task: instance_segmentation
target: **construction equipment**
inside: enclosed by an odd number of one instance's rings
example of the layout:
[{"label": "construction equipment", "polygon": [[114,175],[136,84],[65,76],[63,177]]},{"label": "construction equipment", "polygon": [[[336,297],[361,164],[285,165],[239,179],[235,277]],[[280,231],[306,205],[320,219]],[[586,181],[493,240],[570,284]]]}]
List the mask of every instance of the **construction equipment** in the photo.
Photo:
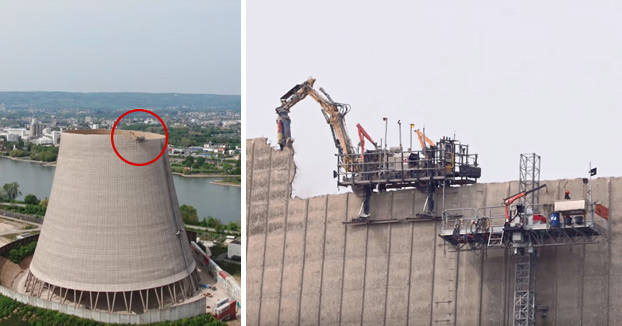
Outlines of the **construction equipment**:
[{"label": "construction equipment", "polygon": [[427,142],[430,146],[431,148],[435,147],[436,144],[427,137],[418,129],[417,128],[414,132],[417,134],[422,150],[425,150],[426,148],[425,142],[426,143]]},{"label": "construction equipment", "polygon": [[361,157],[361,158],[365,158],[364,157],[363,153],[365,152],[365,138],[367,138],[374,146],[376,151],[377,149],[378,151],[378,147],[376,143],[361,125],[360,123],[356,125],[357,127],[360,143],[361,151],[360,149]]},{"label": "construction equipment", "polygon": [[320,87],[321,94],[313,88],[316,79],[310,78],[301,84],[296,85],[280,98],[282,104],[275,109],[278,115],[277,122],[279,133],[279,138],[278,143],[282,149],[293,142],[291,138],[291,121],[289,117],[290,109],[296,104],[308,96],[310,96],[320,104],[322,108],[322,112],[327,122],[330,126],[334,142],[339,154],[353,154],[354,150],[352,146],[345,127],[345,116],[350,110],[350,105],[336,102]]},{"label": "construction equipment", "polygon": [[[448,244],[457,250],[510,249],[515,256],[514,295],[512,321],[512,326],[534,326],[536,322],[536,310],[545,311],[548,307],[541,304],[536,307],[536,270],[535,266],[539,249],[547,246],[576,245],[594,243],[602,236],[607,236],[606,224],[595,220],[595,211],[599,210],[605,220],[609,218],[607,207],[598,208],[598,203],[594,203],[592,199],[591,182],[589,182],[589,199],[571,200],[566,199],[545,204],[539,202],[539,191],[548,186],[540,184],[540,156],[533,154],[521,154],[519,182],[520,192],[504,199],[502,206],[495,206],[475,208],[452,208],[443,210],[443,227],[439,236]],[[574,225],[569,217],[561,224],[558,217],[573,215],[575,220]],[[588,180],[584,178],[584,184],[588,184]],[[547,221],[546,215],[552,217]],[[462,227],[471,224],[470,228]],[[591,219],[586,217],[591,213]],[[512,216],[513,208],[516,213]]]},{"label": "construction equipment", "polygon": [[[505,213],[506,223],[511,223],[510,219],[509,208],[515,201],[529,194],[539,190],[548,187],[544,184],[536,188],[531,189],[527,191],[520,192],[516,194],[505,199],[504,198]],[[523,213],[521,212],[522,208],[518,208],[519,212],[516,213]]]},{"label": "construction equipment", "polygon": [[[304,82],[295,86],[280,98],[281,105],[275,109],[277,116],[278,142],[281,150],[292,144],[290,111],[293,106],[309,96],[321,105],[323,117],[329,125],[337,152],[337,168],[333,174],[337,181],[338,186],[350,187],[357,196],[364,198],[358,220],[364,223],[369,215],[369,202],[373,190],[384,191],[388,189],[416,188],[429,194],[423,211],[426,218],[430,218],[434,210],[434,194],[437,187],[456,185],[473,184],[481,175],[481,169],[477,163],[477,155],[469,154],[468,146],[448,137],[444,137],[436,144],[418,132],[422,147],[422,151],[402,150],[400,132],[400,147],[386,148],[386,129],[385,131],[384,148],[379,148],[370,136],[359,123],[357,127],[361,148],[360,152],[356,153],[346,129],[345,116],[350,110],[350,105],[334,101],[324,89],[320,88],[318,93],[313,87],[316,79],[310,78]],[[374,145],[374,149],[370,150],[365,148],[365,137]],[[425,147],[424,140],[431,146]],[[387,125],[389,119],[383,118]]]},{"label": "construction equipment", "polygon": [[[308,80],[295,86],[281,97],[281,105],[275,109],[277,114],[278,142],[281,150],[287,146],[291,146],[293,141],[291,137],[291,121],[289,114],[292,107],[304,99],[309,96],[319,103],[322,108],[321,112],[330,127],[332,136],[339,155],[344,157],[343,164],[343,168],[349,172],[358,172],[358,167],[357,163],[363,160],[354,156],[355,152],[347,132],[345,121],[345,116],[350,110],[350,106],[347,104],[335,102],[323,88],[319,88],[320,93],[313,88],[316,79],[310,78]],[[363,221],[369,216],[369,205],[372,189],[370,185],[363,185],[361,186],[352,186],[353,191],[359,196],[364,198],[362,206],[362,211],[359,218]],[[367,137],[375,146],[375,143],[364,129],[358,124],[359,135],[363,149],[361,153],[364,151],[364,141],[363,137]]]}]

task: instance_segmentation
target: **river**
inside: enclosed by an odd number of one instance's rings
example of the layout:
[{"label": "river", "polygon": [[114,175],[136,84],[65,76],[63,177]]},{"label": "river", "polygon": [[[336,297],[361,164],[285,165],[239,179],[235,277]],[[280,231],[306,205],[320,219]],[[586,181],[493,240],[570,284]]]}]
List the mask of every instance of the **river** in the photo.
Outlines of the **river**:
[{"label": "river", "polygon": [[[187,178],[173,174],[174,183],[180,205],[184,204],[196,207],[199,218],[210,216],[218,218],[225,223],[232,221],[237,222],[241,221],[241,187],[236,187],[211,184],[210,181],[221,180],[216,178]],[[32,162],[16,161],[0,157],[0,187],[6,183],[17,182],[22,195],[17,199],[21,199],[28,194],[34,194],[40,199],[49,197],[52,185],[55,167]]]}]

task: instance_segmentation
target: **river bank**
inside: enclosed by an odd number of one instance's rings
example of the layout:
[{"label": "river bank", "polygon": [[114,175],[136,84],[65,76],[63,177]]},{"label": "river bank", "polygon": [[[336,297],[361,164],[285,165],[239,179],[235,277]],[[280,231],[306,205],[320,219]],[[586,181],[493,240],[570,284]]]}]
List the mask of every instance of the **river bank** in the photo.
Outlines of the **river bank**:
[{"label": "river bank", "polygon": [[240,175],[230,175],[210,174],[184,174],[176,172],[172,172],[173,175],[176,175],[188,178],[223,178],[236,177],[240,177]]},{"label": "river bank", "polygon": [[241,184],[225,182],[223,181],[210,181],[211,184],[219,185],[224,186],[228,186],[237,187],[241,188]]},{"label": "river bank", "polygon": [[42,164],[44,166],[56,166],[56,161],[52,162],[47,162],[32,160],[28,158],[24,158],[12,157],[8,156],[0,155],[0,158],[11,159],[9,160],[26,162]]}]

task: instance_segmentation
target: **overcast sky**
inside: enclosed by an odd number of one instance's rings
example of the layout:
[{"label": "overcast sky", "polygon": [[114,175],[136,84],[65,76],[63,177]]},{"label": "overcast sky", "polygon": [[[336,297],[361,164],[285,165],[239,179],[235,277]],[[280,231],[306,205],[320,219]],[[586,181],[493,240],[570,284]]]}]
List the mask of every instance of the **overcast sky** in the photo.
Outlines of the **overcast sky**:
[{"label": "overcast sky", "polygon": [[240,0],[196,0],[174,1],[145,0],[37,1],[7,0],[0,2],[0,91],[53,91],[108,92],[114,91],[240,94],[240,31]]},{"label": "overcast sky", "polygon": [[[378,143],[384,136],[383,116],[389,117],[389,145],[398,146],[397,121],[401,119],[403,126],[403,143],[408,147],[408,123],[426,128],[426,134],[434,140],[456,133],[458,139],[470,145],[471,151],[478,153],[483,175],[481,182],[516,180],[519,174],[519,153],[536,152],[542,156],[542,179],[587,177],[589,161],[599,168],[599,176],[622,176],[620,146],[617,142],[622,119],[622,18],[622,3],[615,1],[340,1],[319,0],[310,3],[281,0],[247,1],[247,138],[267,137],[276,145],[275,107],[279,106],[279,98],[293,86],[312,76],[317,79],[316,87],[323,87],[335,101],[351,104],[352,110],[346,117],[347,126],[354,145],[358,143],[355,124],[360,122]],[[336,192],[336,182],[332,177],[336,152],[329,129],[320,112],[320,106],[308,97],[292,109],[292,127],[298,170],[294,186],[295,195],[308,196]]]}]

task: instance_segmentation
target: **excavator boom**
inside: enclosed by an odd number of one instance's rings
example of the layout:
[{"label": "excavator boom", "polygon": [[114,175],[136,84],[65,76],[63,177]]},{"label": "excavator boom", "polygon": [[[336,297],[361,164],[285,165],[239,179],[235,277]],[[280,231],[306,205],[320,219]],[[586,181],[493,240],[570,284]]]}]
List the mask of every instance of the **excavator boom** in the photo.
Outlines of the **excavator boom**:
[{"label": "excavator boom", "polygon": [[[296,85],[281,97],[281,105],[275,109],[277,116],[278,141],[281,149],[292,142],[290,125],[291,121],[289,115],[290,109],[305,98],[309,96],[319,103],[326,121],[330,126],[334,142],[340,155],[346,154],[347,155],[354,154],[354,150],[346,130],[345,121],[345,115],[350,111],[350,106],[346,104],[335,102],[321,87],[319,92],[313,88],[316,79],[310,78],[301,84]],[[349,160],[346,166],[351,167]]]}]

